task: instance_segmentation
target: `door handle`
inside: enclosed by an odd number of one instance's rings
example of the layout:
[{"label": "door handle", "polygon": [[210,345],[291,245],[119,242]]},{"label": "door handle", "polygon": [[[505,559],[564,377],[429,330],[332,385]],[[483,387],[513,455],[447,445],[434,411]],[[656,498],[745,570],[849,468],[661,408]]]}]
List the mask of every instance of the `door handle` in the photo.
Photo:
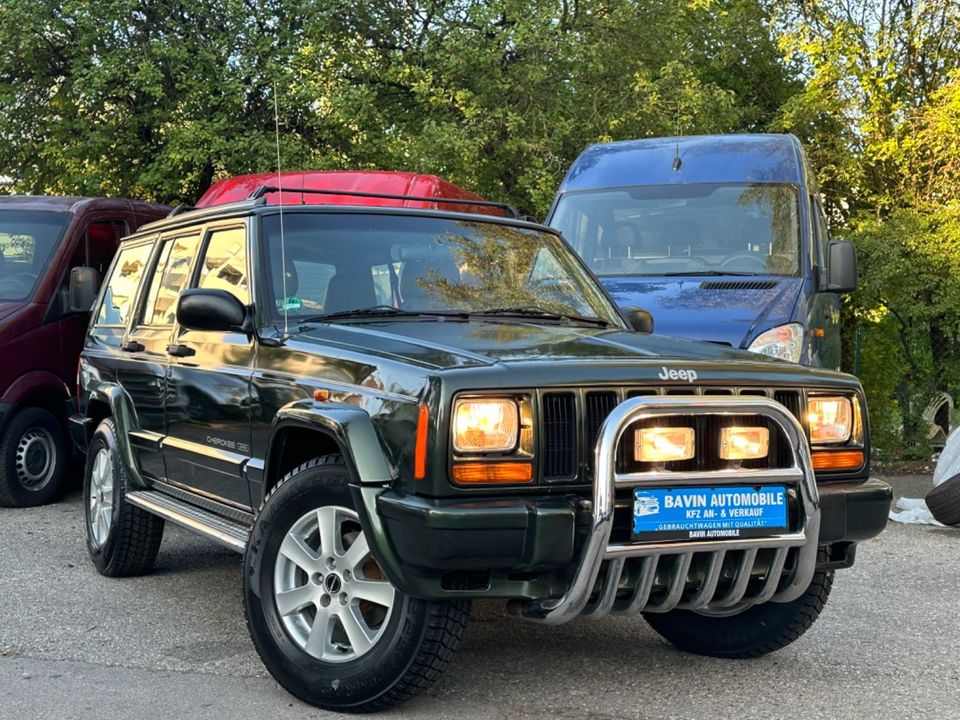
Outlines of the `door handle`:
[{"label": "door handle", "polygon": [[189,357],[195,355],[196,353],[195,349],[182,344],[171,344],[167,346],[167,353],[172,356],[179,357]]},{"label": "door handle", "polygon": [[128,340],[121,343],[120,348],[122,351],[129,352],[140,352],[145,350],[145,346],[142,344],[134,340]]}]

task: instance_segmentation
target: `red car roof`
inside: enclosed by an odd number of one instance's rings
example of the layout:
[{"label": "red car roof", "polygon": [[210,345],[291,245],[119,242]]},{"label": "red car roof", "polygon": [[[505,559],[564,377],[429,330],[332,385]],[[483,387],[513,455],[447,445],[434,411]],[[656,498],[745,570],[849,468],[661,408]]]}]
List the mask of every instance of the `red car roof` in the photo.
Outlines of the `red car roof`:
[{"label": "red car roof", "polygon": [[[282,187],[282,205],[338,205],[425,208],[489,214],[503,217],[505,211],[495,207],[439,203],[429,201],[366,197],[351,195],[336,195],[301,193],[300,189],[335,190],[432,198],[483,200],[480,196],[459,187],[437,176],[406,172],[376,171],[288,171],[280,174],[279,180],[277,173],[263,173],[239,176],[218,181],[209,188],[195,205],[198,209],[245,200],[260,186]],[[271,192],[265,195],[269,204],[281,204],[281,193]]]}]

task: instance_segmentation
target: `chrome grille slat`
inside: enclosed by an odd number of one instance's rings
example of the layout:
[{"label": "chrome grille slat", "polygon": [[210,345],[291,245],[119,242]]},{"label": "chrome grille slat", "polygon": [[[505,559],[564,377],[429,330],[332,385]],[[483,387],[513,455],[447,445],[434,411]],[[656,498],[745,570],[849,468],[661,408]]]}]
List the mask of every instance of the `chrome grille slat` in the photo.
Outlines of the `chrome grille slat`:
[{"label": "chrome grille slat", "polygon": [[780,583],[788,552],[788,548],[782,547],[776,549],[773,560],[768,571],[761,591],[752,600],[756,603],[761,603],[769,601],[775,594]]},{"label": "chrome grille slat", "polygon": [[689,600],[680,602],[677,608],[693,610],[702,608],[709,604],[715,594],[726,552],[721,550],[710,554],[708,567],[700,586]]},{"label": "chrome grille slat", "polygon": [[636,586],[633,594],[628,605],[621,610],[615,611],[627,614],[637,614],[645,608],[649,600],[656,574],[658,562],[660,557],[659,555],[651,555],[641,559],[640,579]]},{"label": "chrome grille slat", "polygon": [[733,584],[727,593],[711,601],[710,606],[716,608],[728,608],[739,604],[743,599],[749,583],[758,551],[757,547],[744,550],[736,570]]},{"label": "chrome grille slat", "polygon": [[667,594],[663,600],[658,603],[648,604],[644,611],[658,613],[669,612],[677,607],[685,589],[687,578],[692,562],[694,553],[692,551],[676,556],[677,567],[671,570],[672,575]]},{"label": "chrome grille slat", "polygon": [[625,562],[623,558],[617,558],[607,563],[607,570],[603,585],[597,602],[594,606],[584,611],[583,615],[587,617],[602,617],[608,614],[613,606],[616,599],[617,592]]}]

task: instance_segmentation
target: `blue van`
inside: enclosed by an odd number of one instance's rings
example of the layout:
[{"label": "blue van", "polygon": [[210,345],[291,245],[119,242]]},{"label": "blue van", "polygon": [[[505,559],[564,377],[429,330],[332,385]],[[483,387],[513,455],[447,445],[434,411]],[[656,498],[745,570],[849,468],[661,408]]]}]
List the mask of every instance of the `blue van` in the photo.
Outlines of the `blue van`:
[{"label": "blue van", "polygon": [[856,256],[851,243],[831,240],[817,186],[798,139],[792,135],[758,134],[643,139],[594,145],[582,152],[565,177],[546,222],[561,231],[623,309],[641,308],[652,313],[657,333],[724,344],[812,366],[839,369],[840,360],[840,293],[852,290],[857,283]]}]

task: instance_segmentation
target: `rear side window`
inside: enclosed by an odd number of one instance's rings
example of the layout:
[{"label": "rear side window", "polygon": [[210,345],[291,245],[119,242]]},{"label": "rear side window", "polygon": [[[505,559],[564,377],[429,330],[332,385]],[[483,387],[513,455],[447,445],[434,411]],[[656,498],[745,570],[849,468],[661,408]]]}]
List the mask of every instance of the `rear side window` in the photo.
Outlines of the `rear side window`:
[{"label": "rear side window", "polygon": [[164,240],[162,245],[151,281],[146,303],[141,319],[141,325],[172,325],[175,319],[177,301],[181,290],[186,286],[199,239],[197,235]]},{"label": "rear side window", "polygon": [[198,287],[208,289],[218,289],[225,290],[233,294],[244,304],[249,304],[249,287],[246,258],[245,232],[243,228],[230,228],[211,232],[201,269]]},{"label": "rear side window", "polygon": [[135,296],[152,248],[151,243],[137,246],[124,248],[119,253],[108,282],[96,320],[97,325],[122,326],[126,324],[133,307]]}]

